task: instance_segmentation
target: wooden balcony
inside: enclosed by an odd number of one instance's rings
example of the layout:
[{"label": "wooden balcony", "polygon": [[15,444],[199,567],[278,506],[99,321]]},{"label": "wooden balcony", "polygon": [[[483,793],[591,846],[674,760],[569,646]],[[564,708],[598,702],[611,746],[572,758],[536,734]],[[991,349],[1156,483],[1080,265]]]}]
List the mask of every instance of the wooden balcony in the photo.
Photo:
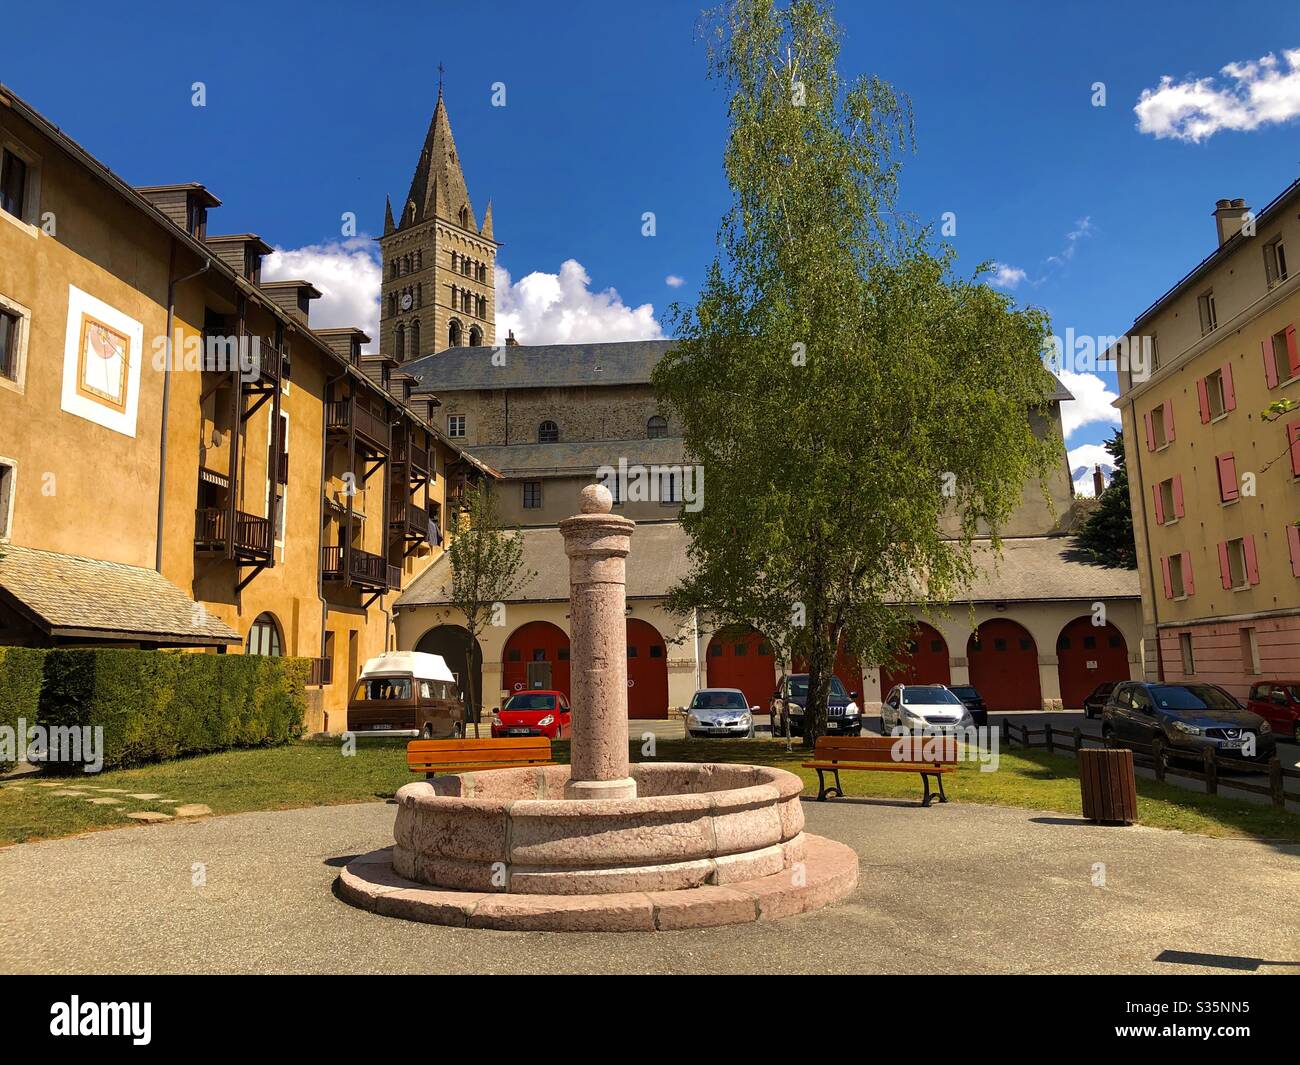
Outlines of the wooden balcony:
[{"label": "wooden balcony", "polygon": [[[322,568],[325,581],[345,582],[344,564],[347,557],[346,583],[365,588],[381,591],[400,586],[400,569],[389,565],[384,557],[353,547],[349,553],[339,546],[322,548]],[[392,570],[397,572],[397,578],[394,583]]]},{"label": "wooden balcony", "polygon": [[427,539],[429,530],[429,514],[425,509],[414,504],[398,499],[393,499],[390,506],[390,528],[395,535],[400,535],[403,539],[421,541]]},{"label": "wooden balcony", "polygon": [[428,449],[414,444],[407,438],[403,437],[394,442],[393,460],[395,464],[403,464],[411,467],[411,472],[413,479],[417,472],[422,475],[430,472]]},{"label": "wooden balcony", "polygon": [[[271,524],[269,519],[237,511],[235,517],[235,527],[233,541],[233,557],[248,559],[264,559],[270,557],[272,549]],[[227,551],[230,544],[229,527],[230,515],[225,507],[197,508],[195,542],[196,551]]]},{"label": "wooden balcony", "polygon": [[326,424],[328,432],[344,436],[354,433],[365,449],[378,454],[388,454],[391,449],[391,427],[385,419],[376,415],[357,402],[357,398],[353,396],[346,399],[328,402],[326,406]]},{"label": "wooden balcony", "polygon": [[216,372],[238,372],[246,384],[261,382],[279,382],[282,375],[283,358],[273,338],[251,334],[240,337],[236,335],[212,335],[204,333],[203,366],[204,370]]}]

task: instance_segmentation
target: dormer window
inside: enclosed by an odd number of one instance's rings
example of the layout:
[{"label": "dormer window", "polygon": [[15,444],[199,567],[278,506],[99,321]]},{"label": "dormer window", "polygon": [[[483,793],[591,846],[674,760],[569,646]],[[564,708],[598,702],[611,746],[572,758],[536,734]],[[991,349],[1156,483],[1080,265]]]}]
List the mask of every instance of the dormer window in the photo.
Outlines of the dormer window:
[{"label": "dormer window", "polygon": [[655,415],[650,418],[647,423],[646,436],[651,439],[665,438],[667,435],[667,420],[661,416]]},{"label": "dormer window", "polygon": [[245,268],[244,273],[246,278],[254,284],[260,283],[260,275],[262,259],[261,254],[249,248],[245,255]]},{"label": "dormer window", "polygon": [[559,439],[559,430],[556,422],[549,420],[545,420],[539,425],[537,437],[539,443],[556,443]]},{"label": "dormer window", "polygon": [[207,207],[191,195],[187,207],[187,230],[194,239],[202,241],[206,238],[207,218]]}]

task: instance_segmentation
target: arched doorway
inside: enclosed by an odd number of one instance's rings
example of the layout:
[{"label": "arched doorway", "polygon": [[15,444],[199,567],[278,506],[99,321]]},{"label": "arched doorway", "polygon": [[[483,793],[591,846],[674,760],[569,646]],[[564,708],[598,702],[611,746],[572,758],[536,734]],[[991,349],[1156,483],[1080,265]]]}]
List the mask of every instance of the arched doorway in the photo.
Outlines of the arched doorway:
[{"label": "arched doorway", "polygon": [[1068,709],[1082,709],[1084,699],[1102,682],[1125,680],[1130,676],[1126,641],[1118,628],[1109,622],[1101,626],[1094,626],[1092,616],[1081,616],[1071,621],[1062,629],[1057,641],[1058,671],[1063,706]]},{"label": "arched doorway", "polygon": [[628,713],[630,718],[661,719],[667,717],[668,695],[667,649],[663,639],[657,629],[647,621],[629,617],[627,624]]},{"label": "arched doorway", "polygon": [[970,673],[970,683],[978,689],[990,711],[1042,709],[1037,647],[1030,633],[1021,625],[1006,618],[995,618],[982,623],[968,640],[967,651]]},{"label": "arched doorway", "polygon": [[898,663],[881,667],[880,684],[882,700],[894,686],[901,684],[951,684],[951,676],[949,651],[944,637],[932,626],[923,622],[918,622],[908,643],[900,653]]},{"label": "arched doorway", "polygon": [[709,687],[737,688],[744,692],[749,704],[760,706],[766,713],[776,686],[775,660],[771,647],[758,631],[751,629],[725,629],[714,634],[709,643],[707,651],[707,683]]},{"label": "arched doorway", "polygon": [[[466,707],[470,707],[468,684],[470,675],[469,657],[467,651],[467,631],[461,626],[450,624],[442,624],[428,631],[419,640],[413,650],[441,656],[457,680],[460,696]],[[496,697],[496,693],[484,693],[482,686],[482,649],[475,640],[472,668],[475,690],[478,694],[479,705],[489,705],[489,710]]]},{"label": "arched doorway", "polygon": [[[838,649],[833,670],[834,675],[838,677],[847,692],[861,695],[863,686],[861,666],[857,658],[846,653],[842,644]],[[799,673],[808,671],[805,659],[795,657],[792,662],[792,672]]]},{"label": "arched doorway", "polygon": [[568,635],[557,626],[547,621],[533,621],[525,624],[511,634],[503,650],[503,685],[510,693],[540,688],[558,690],[570,697],[570,647]]}]

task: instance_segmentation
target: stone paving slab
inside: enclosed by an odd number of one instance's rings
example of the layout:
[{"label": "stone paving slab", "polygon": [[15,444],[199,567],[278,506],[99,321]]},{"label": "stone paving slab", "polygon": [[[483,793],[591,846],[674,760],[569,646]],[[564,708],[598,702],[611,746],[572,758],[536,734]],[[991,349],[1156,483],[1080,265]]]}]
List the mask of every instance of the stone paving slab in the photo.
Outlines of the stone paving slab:
[{"label": "stone paving slab", "polygon": [[[416,923],[360,911],[335,896],[332,885],[348,861],[390,844],[395,807],[377,803],[179,821],[0,848],[0,971],[25,973],[130,972],[583,973],[958,972],[981,973],[1121,972],[1192,973],[1293,973],[1300,958],[1300,846],[1243,839],[1223,840],[1139,827],[1106,829],[1066,814],[956,803],[923,810],[910,802],[804,802],[808,831],[847,843],[860,857],[859,886],[841,903],[778,920],[677,931],[600,933],[507,932]],[[1166,950],[1223,957],[1222,967],[1161,962]]]}]

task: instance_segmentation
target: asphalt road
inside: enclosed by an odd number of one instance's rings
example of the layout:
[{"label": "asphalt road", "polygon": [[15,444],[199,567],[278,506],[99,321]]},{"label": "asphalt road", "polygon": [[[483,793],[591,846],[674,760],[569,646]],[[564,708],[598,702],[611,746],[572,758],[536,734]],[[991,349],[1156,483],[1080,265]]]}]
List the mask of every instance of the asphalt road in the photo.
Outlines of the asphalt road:
[{"label": "asphalt road", "polygon": [[132,828],[0,849],[0,970],[15,973],[461,973],[854,973],[1295,972],[1300,963],[1300,846],[1209,838],[1141,827],[1104,828],[1061,814],[951,803],[924,810],[911,803],[847,800],[805,804],[809,829],[851,844],[861,857],[861,884],[853,896],[835,907],[781,921],[694,931],[650,933],[511,933],[416,924],[359,911],[334,897],[331,884],[346,858],[391,842],[393,806],[370,804],[248,814]]}]

